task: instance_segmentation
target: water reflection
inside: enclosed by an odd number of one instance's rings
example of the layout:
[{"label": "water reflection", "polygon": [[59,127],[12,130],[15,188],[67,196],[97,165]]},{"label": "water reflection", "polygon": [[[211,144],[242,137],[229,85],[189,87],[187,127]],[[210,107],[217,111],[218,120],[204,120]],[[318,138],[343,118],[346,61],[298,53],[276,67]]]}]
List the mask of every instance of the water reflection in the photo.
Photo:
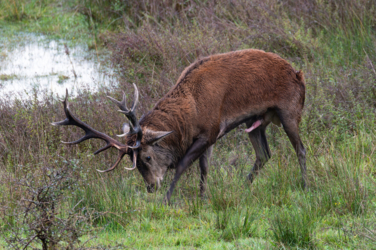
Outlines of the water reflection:
[{"label": "water reflection", "polygon": [[[66,87],[74,95],[79,89],[88,88],[92,91],[96,91],[101,86],[109,85],[113,80],[113,71],[100,63],[100,61],[105,61],[108,55],[96,53],[94,50],[88,51],[87,46],[79,46],[69,47],[70,55],[65,54],[64,41],[47,40],[44,36],[29,35],[24,35],[24,39],[18,39],[16,44],[13,42],[7,43],[2,40],[0,47],[0,97],[8,96],[22,98],[32,98],[32,92],[33,88],[37,88],[43,92],[52,92],[55,94],[64,95]],[[76,78],[74,72],[76,73]]]}]

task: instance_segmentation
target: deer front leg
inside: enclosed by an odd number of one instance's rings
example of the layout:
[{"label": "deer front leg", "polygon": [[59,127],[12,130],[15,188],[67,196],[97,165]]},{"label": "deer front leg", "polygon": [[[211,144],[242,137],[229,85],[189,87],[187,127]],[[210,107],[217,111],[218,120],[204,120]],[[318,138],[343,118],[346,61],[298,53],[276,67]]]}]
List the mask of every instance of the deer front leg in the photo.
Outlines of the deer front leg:
[{"label": "deer front leg", "polygon": [[175,176],[165,197],[163,201],[169,205],[171,196],[176,184],[185,170],[196,160],[204,153],[207,148],[208,148],[209,144],[207,140],[200,138],[202,139],[197,139],[191,146],[188,150],[184,157],[180,160],[176,168]]}]

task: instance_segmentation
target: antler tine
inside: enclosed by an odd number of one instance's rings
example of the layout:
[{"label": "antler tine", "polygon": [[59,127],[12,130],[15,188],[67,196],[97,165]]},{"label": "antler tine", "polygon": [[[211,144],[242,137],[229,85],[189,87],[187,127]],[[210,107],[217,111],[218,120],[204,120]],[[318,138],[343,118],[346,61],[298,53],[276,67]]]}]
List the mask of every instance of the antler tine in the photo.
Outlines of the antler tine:
[{"label": "antler tine", "polygon": [[121,137],[122,137],[126,136],[129,132],[131,127],[130,126],[128,123],[124,123],[122,127],[122,130],[124,133],[116,136]]},{"label": "antler tine", "polygon": [[124,112],[129,112],[129,110],[126,105],[126,96],[124,92],[123,91],[123,96],[122,101],[119,101],[109,96],[106,96],[115,103],[120,109],[119,111],[121,112],[126,111]]},{"label": "antler tine", "polygon": [[79,127],[85,131],[85,135],[81,138],[75,141],[71,142],[62,142],[69,145],[76,144],[92,138],[96,138],[104,140],[106,143],[106,145],[94,153],[95,155],[112,147],[117,148],[119,152],[117,161],[108,169],[101,172],[107,172],[113,170],[119,163],[125,154],[130,154],[130,149],[128,146],[121,143],[115,140],[109,136],[94,129],[74,116],[70,111],[69,107],[68,98],[68,90],[66,90],[66,97],[62,102],[64,107],[64,111],[66,115],[66,119],[62,121],[58,122],[50,123],[55,126],[67,125],[71,125]]},{"label": "antler tine", "polygon": [[[97,171],[102,173],[111,171],[116,168],[116,167],[123,157],[124,156],[119,153],[119,155],[117,161],[109,168],[105,170],[98,170],[97,168]],[[131,171],[135,169],[136,169],[137,155],[137,154],[136,150],[133,150],[133,164],[132,168],[127,168],[125,167],[124,169]]]},{"label": "antler tine", "polygon": [[68,90],[66,90],[66,96],[63,102],[64,107],[64,111],[66,115],[67,118],[65,120],[58,122],[50,123],[55,126],[68,125],[72,125],[77,126],[84,130],[85,131],[85,135],[81,138],[78,140],[71,142],[64,142],[62,143],[69,144],[77,144],[84,141],[88,139],[95,138],[101,139],[106,141],[108,145],[110,145],[117,148],[125,147],[125,145],[123,145],[105,134],[95,130],[88,125],[77,118],[72,114],[71,114],[68,101]]},{"label": "antler tine", "polygon": [[121,154],[121,153],[119,150],[119,154],[117,159],[115,163],[109,168],[105,170],[101,170],[97,169],[97,171],[102,173],[106,172],[110,172],[110,171],[114,170],[121,160],[123,158],[124,154]]},{"label": "antler tine", "polygon": [[136,149],[140,147],[141,143],[141,138],[140,140],[138,135],[137,138],[136,142],[134,146],[129,146],[129,148],[134,149]]},{"label": "antler tine", "polygon": [[139,92],[137,86],[136,87],[135,83],[133,83],[134,89],[135,87],[134,96],[134,100],[131,110],[131,112],[134,112],[138,103],[139,99]]},{"label": "antler tine", "polygon": [[54,126],[65,125],[69,125],[68,122],[69,124],[68,114],[70,117],[70,113],[68,112],[67,114],[66,110],[69,110],[69,103],[67,103],[68,94],[68,90],[66,88],[66,96],[63,101],[62,99],[61,102],[63,103],[64,107],[64,111],[67,117],[65,120],[58,122],[54,122],[50,124]]},{"label": "antler tine", "polygon": [[135,169],[136,168],[137,158],[137,154],[138,156],[137,150],[133,150],[133,164],[132,168],[127,168],[125,167],[126,170],[130,170],[131,171]]},{"label": "antler tine", "polygon": [[134,134],[137,134],[137,137],[136,142],[134,146],[128,146],[132,149],[134,149],[140,147],[141,143],[142,135],[142,130],[137,119],[135,114],[135,110],[139,100],[139,92],[137,87],[135,83],[133,83],[134,89],[135,87],[134,95],[134,99],[131,110],[126,107],[126,97],[124,91],[123,94],[123,98],[121,102],[113,98],[108,96],[120,109],[119,112],[123,113],[128,119],[130,122],[130,131],[119,136],[131,135]]},{"label": "antler tine", "polygon": [[139,92],[137,87],[134,82],[133,84],[134,88],[135,88],[134,95],[134,99],[131,110],[130,108],[129,110],[126,105],[126,96],[123,90],[123,97],[122,101],[119,101],[109,96],[106,96],[110,99],[121,109],[118,111],[126,115],[129,115],[129,113],[134,112],[139,101]]}]

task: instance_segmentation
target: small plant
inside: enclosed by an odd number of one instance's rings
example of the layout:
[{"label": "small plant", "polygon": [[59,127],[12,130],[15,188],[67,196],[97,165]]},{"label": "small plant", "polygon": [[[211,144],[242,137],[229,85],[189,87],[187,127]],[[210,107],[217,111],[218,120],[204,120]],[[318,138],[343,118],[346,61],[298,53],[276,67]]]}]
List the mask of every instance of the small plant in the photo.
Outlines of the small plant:
[{"label": "small plant", "polygon": [[201,197],[196,196],[196,197],[189,200],[185,200],[186,205],[188,205],[188,210],[190,214],[195,216],[200,214],[200,212],[203,206],[203,200],[199,198]]},{"label": "small plant", "polygon": [[69,80],[69,77],[64,75],[59,75],[58,78],[58,83],[60,84],[67,80],[68,78]]},{"label": "small plant", "polygon": [[0,74],[0,81],[6,81],[15,79],[18,77],[14,74]]},{"label": "small plant", "polygon": [[254,232],[256,231],[257,227],[254,222],[257,217],[256,213],[247,209],[246,211],[242,211],[239,209],[234,210],[232,209],[228,209],[224,211],[216,211],[216,228],[222,231],[221,237],[227,241],[231,241],[240,238],[245,237],[249,237],[253,236]]},{"label": "small plant", "polygon": [[14,21],[31,20],[35,20],[41,17],[45,10],[47,5],[51,3],[54,0],[42,0],[38,1],[22,0],[10,0],[6,1],[0,1],[0,20],[4,19],[8,21]]},{"label": "small plant", "polygon": [[275,214],[275,216],[270,221],[273,239],[280,244],[290,246],[299,246],[307,248],[313,248],[314,246],[312,236],[314,227],[314,220],[309,212],[303,210],[299,208],[285,208]]},{"label": "small plant", "polygon": [[208,177],[211,183],[209,187],[211,204],[214,211],[221,211],[221,210],[225,211],[230,208],[234,208],[238,206],[241,202],[243,198],[244,194],[243,186],[245,181],[240,179],[235,186],[233,182],[228,182],[228,178],[232,178],[237,180],[237,178],[241,178],[244,176],[237,176],[236,173],[230,173],[227,169],[223,168],[222,169],[213,171],[212,175]]},{"label": "small plant", "polygon": [[[363,237],[367,240],[374,243],[375,241],[376,243],[376,224],[375,220],[371,220],[368,222],[362,222],[363,225],[362,226],[361,230],[358,232],[355,233],[358,234]],[[373,217],[374,219],[376,215],[376,211],[373,215]]]},{"label": "small plant", "polygon": [[[73,249],[80,242],[79,238],[87,233],[87,227],[89,222],[93,215],[93,210],[77,211],[76,207],[80,202],[76,204],[73,208],[67,208],[64,202],[67,198],[67,192],[75,190],[78,186],[78,181],[73,171],[75,167],[71,162],[65,162],[62,166],[57,168],[49,166],[44,166],[34,172],[30,171],[22,178],[13,180],[14,187],[20,191],[21,197],[2,208],[6,211],[3,219],[8,225],[2,232],[9,247],[15,249],[27,249],[30,247],[34,248],[41,244],[42,250],[53,249],[64,246],[68,249]],[[10,206],[13,211],[9,211]]]}]

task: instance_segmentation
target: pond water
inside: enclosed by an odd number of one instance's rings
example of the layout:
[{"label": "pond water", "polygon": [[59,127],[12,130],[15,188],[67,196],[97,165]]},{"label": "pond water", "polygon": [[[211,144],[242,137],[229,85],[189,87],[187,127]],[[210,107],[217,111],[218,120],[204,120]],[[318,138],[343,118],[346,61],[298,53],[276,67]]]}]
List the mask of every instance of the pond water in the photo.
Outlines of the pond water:
[{"label": "pond water", "polygon": [[97,91],[100,87],[112,84],[115,80],[113,70],[100,63],[107,61],[109,55],[103,52],[99,53],[95,50],[89,50],[87,45],[83,45],[67,46],[70,55],[66,54],[65,40],[51,40],[42,35],[30,34],[20,34],[10,39],[0,38],[0,98],[20,98],[24,99],[34,98],[34,93],[51,93],[61,96],[65,94],[65,89],[68,89],[69,93],[73,95],[83,89],[90,89],[90,91]]}]

